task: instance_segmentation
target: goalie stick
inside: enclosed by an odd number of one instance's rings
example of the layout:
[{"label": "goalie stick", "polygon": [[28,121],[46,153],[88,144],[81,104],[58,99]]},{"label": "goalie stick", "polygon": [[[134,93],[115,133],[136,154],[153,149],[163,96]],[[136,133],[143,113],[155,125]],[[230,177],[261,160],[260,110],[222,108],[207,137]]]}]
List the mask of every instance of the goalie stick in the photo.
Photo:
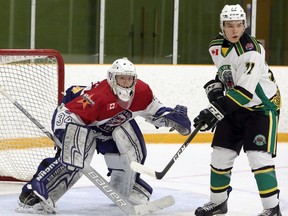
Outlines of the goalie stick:
[{"label": "goalie stick", "polygon": [[[174,200],[173,196],[169,195],[159,199],[151,201],[145,204],[133,205],[123,196],[112,187],[109,184],[103,177],[86,162],[84,162],[84,166],[81,172],[93,183],[115,204],[127,215],[131,216],[138,215],[144,215],[152,213],[166,208],[175,204],[175,200]],[[43,132],[47,135],[47,137],[54,141],[56,145],[60,148],[62,147],[61,141],[54,136],[37,120],[20,104],[15,100],[5,91],[3,87],[0,86],[0,93],[2,94],[17,108]],[[56,210],[52,205],[51,208],[53,211]]]},{"label": "goalie stick", "polygon": [[175,162],[184,151],[188,145],[192,140],[198,132],[203,125],[204,123],[200,124],[199,124],[189,136],[184,143],[169,162],[164,169],[160,172],[155,171],[139,163],[135,162],[131,162],[130,166],[132,170],[133,170],[136,172],[149,175],[157,179],[162,179],[166,174]]}]

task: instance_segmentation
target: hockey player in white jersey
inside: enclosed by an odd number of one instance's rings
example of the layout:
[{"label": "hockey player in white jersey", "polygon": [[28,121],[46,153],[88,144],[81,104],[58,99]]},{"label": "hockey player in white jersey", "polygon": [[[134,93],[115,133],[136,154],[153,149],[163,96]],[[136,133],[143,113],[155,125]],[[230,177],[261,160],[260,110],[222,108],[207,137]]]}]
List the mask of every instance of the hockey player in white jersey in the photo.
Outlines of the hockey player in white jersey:
[{"label": "hockey player in white jersey", "polygon": [[227,205],[228,197],[232,189],[230,185],[230,180],[234,161],[240,153],[242,148],[247,155],[250,167],[254,175],[263,207],[263,212],[258,216],[281,216],[279,205],[279,192],[275,170],[275,164],[273,159],[276,155],[277,139],[277,128],[281,104],[280,93],[272,73],[269,69],[265,61],[265,51],[262,45],[253,37],[244,31],[247,26],[245,13],[241,6],[237,5],[225,5],[220,15],[220,27],[222,32],[210,42],[209,52],[213,61],[218,70],[215,80],[211,80],[204,85],[210,104],[208,108],[201,111],[199,115],[194,119],[194,126],[203,124],[202,131],[206,131],[212,129],[216,126],[216,128],[212,144],[213,149],[211,157],[210,192],[210,201],[203,206],[196,209],[195,215],[200,216],[209,216],[228,213]]}]

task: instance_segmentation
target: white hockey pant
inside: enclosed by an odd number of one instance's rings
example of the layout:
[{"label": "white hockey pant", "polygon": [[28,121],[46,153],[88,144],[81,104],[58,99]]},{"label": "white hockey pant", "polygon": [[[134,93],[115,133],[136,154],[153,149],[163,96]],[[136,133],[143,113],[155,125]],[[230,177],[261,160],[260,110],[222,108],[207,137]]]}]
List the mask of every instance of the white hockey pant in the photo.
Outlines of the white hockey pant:
[{"label": "white hockey pant", "polygon": [[112,135],[115,142],[120,153],[106,153],[104,156],[107,165],[110,170],[112,170],[111,173],[110,185],[120,192],[124,196],[125,196],[133,203],[138,204],[148,202],[152,192],[152,188],[145,182],[139,178],[139,174],[130,169],[130,163],[133,161],[141,162],[145,159],[146,155],[146,151],[145,144],[137,137],[142,135],[139,128],[131,125],[129,121],[121,126],[118,127],[114,130]]}]

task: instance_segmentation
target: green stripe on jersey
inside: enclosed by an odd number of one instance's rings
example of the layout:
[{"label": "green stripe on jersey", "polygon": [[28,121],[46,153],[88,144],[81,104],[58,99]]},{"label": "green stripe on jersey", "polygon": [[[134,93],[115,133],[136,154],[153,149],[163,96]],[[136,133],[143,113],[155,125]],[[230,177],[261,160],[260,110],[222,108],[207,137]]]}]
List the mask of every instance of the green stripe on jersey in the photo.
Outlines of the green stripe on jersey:
[{"label": "green stripe on jersey", "polygon": [[221,39],[215,39],[211,41],[209,47],[218,45],[222,45],[224,39],[223,38]]},{"label": "green stripe on jersey", "polygon": [[240,106],[244,106],[243,105],[248,103],[250,102],[252,98],[249,97],[239,90],[237,90],[234,88],[230,89],[229,89],[227,93],[227,96],[237,104]]},{"label": "green stripe on jersey", "polygon": [[260,53],[261,53],[261,49],[259,44],[257,40],[253,37],[251,37],[251,38],[253,42],[256,47],[256,51]]},{"label": "green stripe on jersey", "polygon": [[243,48],[241,43],[240,42],[240,41],[236,43],[235,46],[236,49],[235,49],[238,55],[239,56],[245,52]]}]

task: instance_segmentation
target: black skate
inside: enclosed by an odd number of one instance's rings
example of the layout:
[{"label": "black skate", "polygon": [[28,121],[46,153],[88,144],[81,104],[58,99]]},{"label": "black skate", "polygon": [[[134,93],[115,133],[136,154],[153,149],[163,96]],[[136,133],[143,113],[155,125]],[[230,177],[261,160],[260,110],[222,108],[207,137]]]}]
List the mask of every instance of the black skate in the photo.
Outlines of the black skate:
[{"label": "black skate", "polygon": [[268,209],[266,209],[261,213],[257,215],[259,216],[282,216],[279,206],[279,203],[276,207]]},{"label": "black skate", "polygon": [[46,199],[43,200],[37,195],[33,192],[32,191],[30,192],[22,192],[19,197],[18,206],[16,207],[16,211],[20,213],[42,214],[53,214],[57,213],[57,208],[56,208],[54,203],[50,201],[52,199],[44,200]]},{"label": "black skate", "polygon": [[216,204],[211,202],[206,203],[203,207],[198,207],[195,212],[195,215],[198,216],[207,216],[220,215],[224,215],[228,212],[227,203],[229,197],[229,193],[232,191],[232,187],[230,187],[227,189],[228,197],[224,202],[220,204]]},{"label": "black skate", "polygon": [[39,197],[37,196],[32,192],[27,193],[23,192],[22,192],[19,197],[20,202],[26,205],[32,206],[40,202],[41,201]]}]

